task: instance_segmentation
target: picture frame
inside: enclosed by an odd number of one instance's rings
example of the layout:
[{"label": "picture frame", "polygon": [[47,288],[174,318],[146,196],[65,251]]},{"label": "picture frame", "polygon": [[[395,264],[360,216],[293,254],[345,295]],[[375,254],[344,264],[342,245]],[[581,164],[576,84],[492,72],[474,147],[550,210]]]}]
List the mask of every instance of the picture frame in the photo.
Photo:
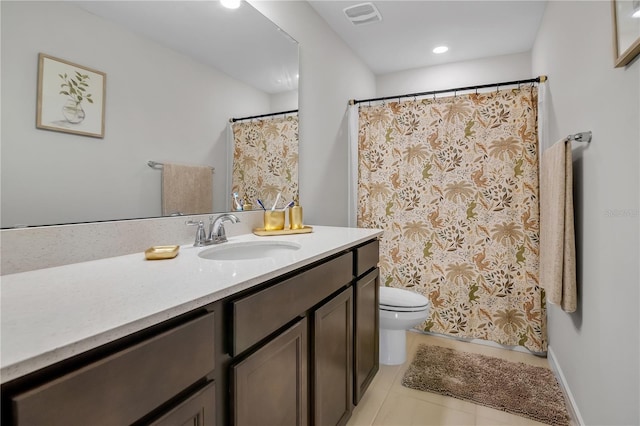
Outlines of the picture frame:
[{"label": "picture frame", "polygon": [[104,138],[105,122],[106,73],[39,52],[38,59],[38,73],[37,96],[36,128],[99,138]]},{"label": "picture frame", "polygon": [[634,11],[640,10],[640,0],[612,0],[613,35],[614,47],[614,64],[615,68],[627,66],[640,52],[640,18],[633,18]]}]

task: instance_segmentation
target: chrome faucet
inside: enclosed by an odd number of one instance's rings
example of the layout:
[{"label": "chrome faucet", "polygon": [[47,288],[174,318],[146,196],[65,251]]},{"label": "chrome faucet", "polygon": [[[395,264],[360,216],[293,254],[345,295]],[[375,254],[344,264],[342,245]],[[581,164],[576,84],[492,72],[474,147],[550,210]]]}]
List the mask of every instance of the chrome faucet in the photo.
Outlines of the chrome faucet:
[{"label": "chrome faucet", "polygon": [[197,226],[195,241],[193,245],[195,247],[200,247],[208,245],[207,239],[204,227],[204,221],[192,221],[190,220],[185,222],[186,225],[191,226]]},{"label": "chrome faucet", "polygon": [[186,221],[185,224],[191,226],[197,226],[197,229],[194,244],[195,247],[200,247],[227,242],[226,231],[225,233],[224,222],[237,223],[241,221],[233,214],[222,214],[214,220],[214,216],[209,216],[209,236],[206,235],[203,221]]},{"label": "chrome faucet", "polygon": [[209,236],[208,238],[209,244],[217,244],[227,242],[226,231],[225,233],[224,222],[238,223],[240,221],[237,216],[229,213],[218,216],[214,221],[212,216],[210,217]]}]

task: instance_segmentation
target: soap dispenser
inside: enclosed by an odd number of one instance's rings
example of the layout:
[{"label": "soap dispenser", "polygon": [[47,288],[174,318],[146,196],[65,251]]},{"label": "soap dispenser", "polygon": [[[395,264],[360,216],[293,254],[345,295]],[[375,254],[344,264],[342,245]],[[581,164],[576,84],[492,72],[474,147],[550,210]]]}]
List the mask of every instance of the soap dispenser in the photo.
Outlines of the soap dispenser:
[{"label": "soap dispenser", "polygon": [[303,209],[299,204],[297,200],[294,206],[290,208],[289,213],[289,223],[292,230],[300,229],[304,229],[303,220]]}]

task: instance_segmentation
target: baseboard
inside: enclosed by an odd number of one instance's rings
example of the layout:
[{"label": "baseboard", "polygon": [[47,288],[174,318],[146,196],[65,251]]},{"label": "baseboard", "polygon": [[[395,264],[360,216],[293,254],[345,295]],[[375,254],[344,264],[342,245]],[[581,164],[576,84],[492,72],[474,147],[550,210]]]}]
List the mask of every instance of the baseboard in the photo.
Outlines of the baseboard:
[{"label": "baseboard", "polygon": [[548,346],[547,351],[547,358],[550,366],[559,383],[564,395],[571,420],[571,424],[574,425],[584,426],[585,424],[580,413],[575,400],[573,396],[563,373],[557,362],[551,346]]},{"label": "baseboard", "polygon": [[537,356],[546,357],[546,352],[534,352],[522,346],[509,346],[500,344],[492,341],[476,338],[464,338],[451,335],[423,331],[418,329],[410,329],[409,331],[433,336],[438,337],[482,345],[491,347],[519,352],[536,355]]}]

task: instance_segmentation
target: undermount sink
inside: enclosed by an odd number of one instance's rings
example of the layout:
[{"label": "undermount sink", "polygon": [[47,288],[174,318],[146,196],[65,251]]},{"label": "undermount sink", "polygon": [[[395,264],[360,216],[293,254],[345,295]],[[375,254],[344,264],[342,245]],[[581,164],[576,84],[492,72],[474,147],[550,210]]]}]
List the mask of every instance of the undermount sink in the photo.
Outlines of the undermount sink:
[{"label": "undermount sink", "polygon": [[300,244],[292,242],[278,241],[253,241],[249,242],[226,243],[201,251],[198,255],[200,258],[210,260],[247,260],[265,258],[274,258],[291,253],[301,248]]}]

